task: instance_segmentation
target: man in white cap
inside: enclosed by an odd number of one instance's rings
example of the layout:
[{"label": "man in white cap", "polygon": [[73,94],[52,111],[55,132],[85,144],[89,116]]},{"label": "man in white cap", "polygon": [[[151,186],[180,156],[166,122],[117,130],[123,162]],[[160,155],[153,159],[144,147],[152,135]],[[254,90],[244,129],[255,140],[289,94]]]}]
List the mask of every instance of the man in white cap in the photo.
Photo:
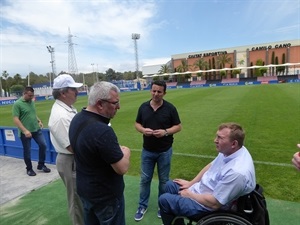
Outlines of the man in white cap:
[{"label": "man in white cap", "polygon": [[50,139],[57,153],[56,164],[57,170],[67,190],[67,194],[69,213],[73,225],[83,225],[83,209],[81,201],[76,190],[76,172],[75,167],[74,154],[69,141],[69,134],[68,136],[70,122],[77,112],[77,111],[73,106],[76,100],[78,92],[77,88],[81,87],[83,83],[76,83],[70,74],[62,74],[54,79],[52,94],[55,100],[55,102],[52,107],[48,125],[50,132]]}]

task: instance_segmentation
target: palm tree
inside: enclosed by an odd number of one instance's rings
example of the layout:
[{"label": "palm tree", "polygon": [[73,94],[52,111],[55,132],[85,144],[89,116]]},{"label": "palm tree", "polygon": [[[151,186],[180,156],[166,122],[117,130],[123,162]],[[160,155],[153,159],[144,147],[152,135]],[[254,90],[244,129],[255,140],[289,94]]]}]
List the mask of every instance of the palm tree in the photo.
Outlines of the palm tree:
[{"label": "palm tree", "polygon": [[222,54],[218,56],[217,59],[217,65],[218,65],[220,69],[225,68],[225,65],[229,63],[231,63],[231,58],[229,58],[227,54]]},{"label": "palm tree", "polygon": [[[189,67],[188,63],[187,65],[187,61],[186,59],[182,59],[181,61],[181,65],[177,66],[176,71],[179,72],[183,72],[181,73],[188,71]],[[181,76],[185,79],[187,77],[183,76]],[[180,76],[179,74],[178,76]],[[177,80],[178,82],[178,79]]]},{"label": "palm tree", "polygon": [[161,67],[159,71],[157,72],[160,74],[169,73],[170,71],[170,67],[166,64],[162,65],[161,66]]},{"label": "palm tree", "polygon": [[187,65],[187,60],[186,59],[182,59],[181,61],[181,65],[177,66],[177,72],[184,72],[188,71],[189,67],[188,63]]},{"label": "palm tree", "polygon": [[[231,58],[229,58],[227,54],[222,54],[218,56],[217,59],[217,64],[220,69],[225,68],[225,65],[229,63],[231,63]],[[225,76],[227,72],[228,71],[225,71]]]},{"label": "palm tree", "polygon": [[[208,69],[209,66],[207,61],[206,61],[202,58],[198,59],[198,60],[194,62],[194,67],[195,69],[199,68],[199,70],[203,70],[201,69],[205,70]],[[202,75],[202,73],[199,74]]]}]

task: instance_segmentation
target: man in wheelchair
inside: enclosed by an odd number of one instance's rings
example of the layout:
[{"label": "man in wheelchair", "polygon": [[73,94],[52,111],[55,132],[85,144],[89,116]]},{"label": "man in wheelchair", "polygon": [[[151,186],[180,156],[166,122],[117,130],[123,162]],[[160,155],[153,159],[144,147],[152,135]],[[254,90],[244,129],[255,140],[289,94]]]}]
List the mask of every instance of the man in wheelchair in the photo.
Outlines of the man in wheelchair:
[{"label": "man in wheelchair", "polygon": [[[256,185],[255,171],[253,161],[250,154],[243,144],[244,142],[245,134],[241,126],[235,123],[224,123],[219,126],[214,142],[219,155],[213,161],[203,168],[193,180],[189,181],[181,179],[176,179],[167,182],[164,194],[160,196],[159,203],[163,225],[171,225],[174,218],[178,216],[192,218],[196,216],[198,217],[209,212],[220,210],[228,210],[232,208],[233,202],[241,196],[245,195],[253,191]],[[175,224],[182,224],[183,221],[178,220]]]}]

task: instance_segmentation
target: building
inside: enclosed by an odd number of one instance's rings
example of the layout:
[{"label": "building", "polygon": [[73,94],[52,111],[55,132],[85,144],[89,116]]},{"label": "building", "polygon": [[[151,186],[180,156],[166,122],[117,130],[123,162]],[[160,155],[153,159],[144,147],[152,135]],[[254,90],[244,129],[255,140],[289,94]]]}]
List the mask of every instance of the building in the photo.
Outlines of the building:
[{"label": "building", "polygon": [[[222,77],[231,78],[248,78],[260,76],[293,75],[300,74],[300,40],[292,40],[288,41],[281,41],[269,43],[257,44],[219,49],[201,51],[177,54],[171,56],[170,65],[170,69],[174,72],[167,74],[173,77],[184,74],[189,74],[190,76],[189,80],[212,80],[221,79]],[[149,68],[147,68],[148,73],[142,75],[147,77],[151,77]],[[156,75],[157,71],[151,75]]]}]

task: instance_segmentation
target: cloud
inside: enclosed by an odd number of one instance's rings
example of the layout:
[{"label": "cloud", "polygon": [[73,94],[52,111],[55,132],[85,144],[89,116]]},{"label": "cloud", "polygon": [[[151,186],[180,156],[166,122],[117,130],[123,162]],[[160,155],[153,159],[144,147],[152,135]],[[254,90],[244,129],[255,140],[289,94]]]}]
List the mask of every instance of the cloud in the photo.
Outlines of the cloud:
[{"label": "cloud", "polygon": [[118,71],[124,71],[135,70],[135,61],[133,40],[131,38],[131,33],[140,33],[142,38],[137,42],[143,46],[139,50],[147,49],[151,33],[160,28],[163,21],[156,23],[152,21],[157,9],[155,4],[151,1],[85,1],[47,0],[43,1],[31,0],[26,1],[20,0],[10,0],[2,3],[0,11],[2,24],[1,39],[1,70],[6,70],[12,74],[18,73],[28,74],[29,64],[33,72],[40,73],[51,72],[50,55],[47,51],[46,46],[50,45],[55,48],[55,59],[57,72],[68,70],[68,27],[71,31],[73,45],[79,72],[86,72],[91,70],[91,63],[98,64],[98,70],[102,73],[110,67]]}]

